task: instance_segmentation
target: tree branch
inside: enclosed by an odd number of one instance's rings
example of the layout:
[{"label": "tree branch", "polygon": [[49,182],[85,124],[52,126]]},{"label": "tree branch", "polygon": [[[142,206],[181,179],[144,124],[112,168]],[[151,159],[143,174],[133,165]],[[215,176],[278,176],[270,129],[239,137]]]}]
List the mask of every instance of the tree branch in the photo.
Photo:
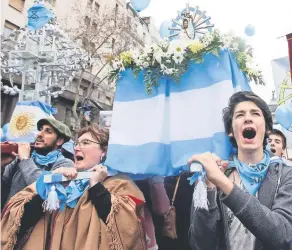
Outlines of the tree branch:
[{"label": "tree branch", "polygon": [[83,77],[83,75],[85,71],[86,70],[82,70],[80,75],[79,77],[78,84],[76,90],[75,96],[74,103],[72,107],[72,109],[73,115],[75,119],[75,123],[77,127],[78,131],[79,129],[79,118],[77,112],[77,108],[79,101],[79,92]]}]

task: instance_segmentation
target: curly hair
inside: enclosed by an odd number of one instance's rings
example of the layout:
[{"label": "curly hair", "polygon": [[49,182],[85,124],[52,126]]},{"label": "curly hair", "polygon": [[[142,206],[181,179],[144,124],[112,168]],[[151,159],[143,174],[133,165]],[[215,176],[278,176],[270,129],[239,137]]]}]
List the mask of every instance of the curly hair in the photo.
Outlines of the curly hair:
[{"label": "curly hair", "polygon": [[94,138],[100,143],[100,146],[103,151],[107,152],[108,146],[109,137],[109,133],[108,129],[101,128],[96,124],[92,123],[90,126],[84,127],[79,130],[78,134],[78,138],[84,134],[89,132],[92,136]]},{"label": "curly hair", "polygon": [[[258,96],[252,92],[248,91],[241,91],[234,94],[230,97],[228,107],[224,108],[223,111],[223,119],[225,130],[225,131],[228,135],[233,132],[232,127],[232,120],[234,113],[235,108],[239,103],[248,101],[252,102],[260,108],[263,114],[265,120],[266,128],[265,135],[263,143],[264,148],[265,148],[267,144],[268,132],[272,130],[273,128],[273,124],[272,115],[270,110],[266,102]],[[238,147],[236,141],[234,137],[230,137],[230,141],[233,146],[237,148]]]}]

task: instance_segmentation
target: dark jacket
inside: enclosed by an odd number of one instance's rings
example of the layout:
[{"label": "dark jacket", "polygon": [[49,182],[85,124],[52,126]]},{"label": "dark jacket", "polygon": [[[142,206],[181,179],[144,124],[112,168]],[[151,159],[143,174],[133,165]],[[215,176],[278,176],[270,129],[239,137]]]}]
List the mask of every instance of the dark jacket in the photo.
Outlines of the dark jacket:
[{"label": "dark jacket", "polygon": [[[174,240],[162,235],[162,230],[164,222],[164,217],[156,214],[152,210],[152,202],[150,198],[149,187],[148,180],[135,181],[137,185],[143,193],[146,200],[147,206],[152,215],[153,222],[155,227],[155,233],[157,244],[160,250],[191,250],[189,243],[188,237],[188,233],[190,224],[190,213],[192,200],[193,186],[190,185],[187,179],[190,175],[190,174],[186,172],[182,174],[178,188],[176,198],[174,204],[176,211],[176,226],[178,237],[179,238]],[[164,185],[168,196],[171,201],[177,180],[178,177],[165,177],[164,181]]]},{"label": "dark jacket", "polygon": [[292,242],[292,167],[288,166],[284,163],[272,163],[269,167],[268,171],[258,192],[258,198],[247,193],[236,186],[227,197],[221,191],[213,190],[208,190],[209,211],[199,210],[193,212],[194,222],[190,231],[190,237],[192,237],[192,249],[199,250],[203,250],[230,249],[226,205],[248,230],[256,237],[254,250],[290,250]]}]

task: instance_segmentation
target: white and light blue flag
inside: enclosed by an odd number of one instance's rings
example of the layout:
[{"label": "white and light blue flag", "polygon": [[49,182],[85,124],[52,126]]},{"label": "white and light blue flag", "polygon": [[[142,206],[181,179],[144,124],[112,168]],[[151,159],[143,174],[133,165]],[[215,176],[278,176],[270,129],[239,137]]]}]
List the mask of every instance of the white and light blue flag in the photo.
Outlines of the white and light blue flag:
[{"label": "white and light blue flag", "polygon": [[222,109],[227,107],[230,96],[237,91],[244,90],[251,90],[246,77],[240,70],[232,54],[228,51],[221,51],[220,59],[210,54],[206,55],[203,62],[199,64],[191,63],[188,69],[181,79],[179,85],[166,77],[160,77],[158,89],[154,89],[151,96],[147,95],[143,81],[143,72],[136,79],[131,70],[123,71],[121,78],[117,83],[112,119],[108,152],[105,164],[111,168],[123,172],[137,174],[145,174],[167,176],[176,175],[187,166],[187,161],[192,155],[210,151],[215,153],[223,159],[227,159],[232,151],[229,139],[225,133],[222,118]]},{"label": "white and light blue flag", "polygon": [[47,118],[53,118],[52,115],[56,113],[56,109],[52,108],[52,106],[46,103],[38,101],[21,101],[17,102],[7,129],[6,138],[7,141],[16,142],[30,142],[28,143],[34,142],[36,138],[37,128],[37,123],[40,119]]}]

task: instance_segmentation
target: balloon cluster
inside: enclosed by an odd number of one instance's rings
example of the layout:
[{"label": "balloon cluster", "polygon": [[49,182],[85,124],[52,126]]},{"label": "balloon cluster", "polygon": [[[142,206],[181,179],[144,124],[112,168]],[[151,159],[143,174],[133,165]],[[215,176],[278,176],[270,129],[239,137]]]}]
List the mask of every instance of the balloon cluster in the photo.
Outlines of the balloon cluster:
[{"label": "balloon cluster", "polygon": [[17,86],[11,87],[10,87],[6,85],[2,85],[2,81],[1,83],[1,91],[3,91],[3,93],[8,95],[15,96],[19,94],[20,90]]},{"label": "balloon cluster", "polygon": [[[2,77],[0,74],[1,87],[1,91],[5,94],[13,96],[15,96],[19,94],[20,90],[18,87],[18,86],[11,84],[11,87],[7,85],[4,85],[2,81]],[[10,81],[11,83],[11,78]]]}]

